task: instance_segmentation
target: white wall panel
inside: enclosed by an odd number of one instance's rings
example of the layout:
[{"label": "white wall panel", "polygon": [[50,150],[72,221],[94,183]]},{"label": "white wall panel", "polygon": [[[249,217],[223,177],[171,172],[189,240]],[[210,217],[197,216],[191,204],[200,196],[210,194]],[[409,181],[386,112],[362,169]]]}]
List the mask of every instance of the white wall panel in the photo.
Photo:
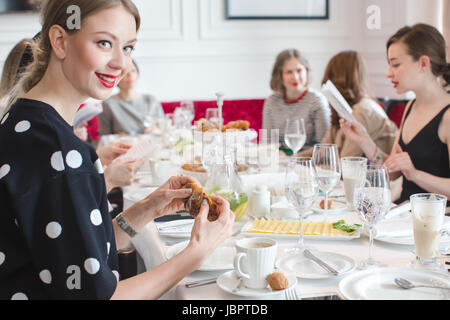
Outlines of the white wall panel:
[{"label": "white wall panel", "polygon": [[[309,59],[312,70],[312,86],[318,88],[328,60],[339,51],[351,49],[361,51],[367,59],[374,93],[379,96],[396,95],[384,76],[386,67],[385,44],[387,37],[406,22],[404,10],[405,0],[330,0],[330,18],[326,20],[225,20],[225,0],[135,0],[142,17],[142,24],[134,57],[138,61],[141,71],[140,90],[153,93],[162,101],[185,99],[214,99],[217,91],[225,91],[225,98],[263,98],[270,94],[269,82],[271,70],[276,56],[281,50],[292,47],[298,48]],[[5,58],[9,51],[21,38],[33,36],[39,29],[38,16],[34,14],[0,15],[0,64]],[[366,26],[366,7],[374,4],[380,6],[382,17],[382,28],[378,30],[369,30]]]}]

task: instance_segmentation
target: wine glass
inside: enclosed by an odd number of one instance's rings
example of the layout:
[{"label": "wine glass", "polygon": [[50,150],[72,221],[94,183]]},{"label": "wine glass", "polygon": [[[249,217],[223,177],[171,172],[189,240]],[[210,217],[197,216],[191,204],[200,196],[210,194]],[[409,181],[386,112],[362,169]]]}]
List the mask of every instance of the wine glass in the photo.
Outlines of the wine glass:
[{"label": "wine glass", "polygon": [[317,180],[318,185],[320,189],[324,194],[324,220],[327,221],[328,217],[328,193],[339,183],[341,174],[341,170],[338,150],[337,145],[333,144],[315,144],[313,151],[312,159]]},{"label": "wine glass", "polygon": [[190,126],[192,122],[192,121],[195,117],[195,109],[194,102],[190,100],[184,100],[180,102],[180,107],[184,112],[186,123]]},{"label": "wine glass", "polygon": [[284,138],[285,143],[293,152],[294,157],[298,151],[302,148],[306,141],[306,135],[304,119],[287,119],[285,123],[285,127]]},{"label": "wine glass", "polygon": [[304,225],[303,221],[305,212],[309,209],[316,199],[318,192],[318,187],[311,158],[301,157],[295,157],[290,160],[286,169],[285,182],[285,193],[288,200],[295,208],[299,214],[300,224],[299,240],[297,246],[293,251],[297,252],[304,250],[304,242],[303,238],[304,230]]},{"label": "wine glass", "polygon": [[374,227],[386,214],[388,212],[391,205],[391,195],[389,175],[387,168],[382,165],[368,165],[366,173],[366,181],[364,186],[360,186],[355,189],[354,199],[354,203],[361,219],[363,220],[369,231],[369,256],[367,260],[361,262],[358,266],[359,269],[366,269],[370,267],[376,267],[380,265],[380,263],[372,258],[373,238],[373,231]]},{"label": "wine glass", "polygon": [[205,118],[209,121],[214,122],[218,124],[219,124],[219,112],[218,108],[208,108],[206,111]]}]

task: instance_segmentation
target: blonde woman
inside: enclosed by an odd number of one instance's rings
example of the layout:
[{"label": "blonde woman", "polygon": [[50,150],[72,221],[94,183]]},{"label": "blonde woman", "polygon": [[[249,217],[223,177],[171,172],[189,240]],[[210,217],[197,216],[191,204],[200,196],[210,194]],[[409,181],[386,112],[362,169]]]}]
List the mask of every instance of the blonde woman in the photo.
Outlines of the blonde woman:
[{"label": "blonde woman", "polygon": [[[357,51],[345,51],[337,54],[330,60],[326,68],[322,81],[322,85],[330,79],[352,108],[353,115],[358,122],[365,127],[368,134],[377,146],[386,153],[391,151],[397,134],[397,127],[388,117],[382,108],[370,95],[369,91],[367,71],[362,57]],[[347,139],[339,124],[339,117],[335,110],[331,108],[331,125],[321,143],[328,144],[337,144],[340,157],[357,156],[363,156],[364,152],[353,140]],[[312,156],[312,148],[300,153],[301,156]]]},{"label": "blonde woman", "polygon": [[304,119],[305,123],[306,137],[306,141],[303,150],[313,147],[314,144],[318,143],[322,140],[330,125],[330,112],[326,98],[319,92],[310,87],[310,69],[308,60],[296,49],[288,49],[281,52],[277,57],[273,67],[270,85],[274,93],[265,100],[263,111],[263,128],[268,130],[268,137],[271,136],[270,129],[279,129],[279,134],[281,150],[288,154],[292,154],[291,150],[287,148],[284,142],[284,132],[286,119]]},{"label": "blonde woman", "polygon": [[[218,197],[213,198],[218,202],[221,214],[218,220],[211,222],[207,221],[208,204],[204,204],[194,224],[191,239],[186,249],[172,259],[149,271],[121,281],[119,276],[117,249],[122,247],[149,222],[158,217],[183,208],[183,200],[193,192],[182,187],[193,180],[185,177],[173,177],[150,195],[121,214],[113,222],[109,216],[102,166],[94,149],[85,144],[75,137],[71,126],[76,110],[89,96],[102,101],[111,95],[112,89],[131,65],[131,53],[135,45],[140,22],[138,10],[130,0],[48,0],[43,2],[41,11],[42,31],[33,51],[34,60],[22,77],[11,100],[12,104],[0,123],[0,199],[3,208],[0,218],[0,299],[157,299],[186,275],[200,267],[204,259],[226,238],[230,236],[234,217],[227,202]],[[68,7],[79,6],[82,17],[80,29],[71,29],[66,26]]]}]

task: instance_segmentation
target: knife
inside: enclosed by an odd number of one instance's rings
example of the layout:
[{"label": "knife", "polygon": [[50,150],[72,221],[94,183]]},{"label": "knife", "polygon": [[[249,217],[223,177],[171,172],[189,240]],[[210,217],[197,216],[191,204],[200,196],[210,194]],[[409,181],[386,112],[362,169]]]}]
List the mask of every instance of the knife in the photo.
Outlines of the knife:
[{"label": "knife", "polygon": [[218,277],[214,278],[202,280],[190,282],[185,284],[186,287],[189,288],[201,286],[209,284],[215,283],[217,279],[217,278]]},{"label": "knife", "polygon": [[304,252],[305,257],[306,257],[314,261],[318,264],[328,272],[336,276],[339,274],[338,271],[337,271],[333,268],[317,257],[312,254],[308,249],[305,249]]}]

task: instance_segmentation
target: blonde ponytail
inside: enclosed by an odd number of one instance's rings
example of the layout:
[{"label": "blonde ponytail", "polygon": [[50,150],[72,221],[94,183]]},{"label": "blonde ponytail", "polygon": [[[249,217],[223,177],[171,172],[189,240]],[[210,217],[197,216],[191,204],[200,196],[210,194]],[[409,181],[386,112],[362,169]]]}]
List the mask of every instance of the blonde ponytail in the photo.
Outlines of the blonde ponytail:
[{"label": "blonde ponytail", "polygon": [[47,69],[50,59],[51,53],[51,49],[49,43],[47,44],[39,37],[29,43],[33,60],[25,69],[21,75],[19,80],[12,90],[9,96],[7,110],[16,102],[18,98],[22,97],[36,85],[43,77]]}]

